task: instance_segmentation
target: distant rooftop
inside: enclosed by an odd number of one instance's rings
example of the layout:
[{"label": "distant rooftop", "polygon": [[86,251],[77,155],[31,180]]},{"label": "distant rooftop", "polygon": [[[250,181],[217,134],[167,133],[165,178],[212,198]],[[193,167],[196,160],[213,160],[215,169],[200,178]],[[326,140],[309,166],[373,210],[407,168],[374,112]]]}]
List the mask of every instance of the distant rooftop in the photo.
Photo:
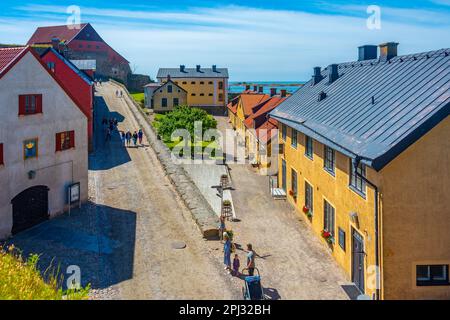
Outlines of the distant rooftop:
[{"label": "distant rooftop", "polygon": [[217,68],[214,66],[211,68],[203,68],[199,66],[195,68],[185,68],[185,66],[181,66],[178,68],[162,68],[158,70],[157,78],[166,78],[169,76],[172,78],[227,78],[229,77],[227,68]]},{"label": "distant rooftop", "polygon": [[83,70],[96,70],[96,60],[70,60],[78,69]]}]

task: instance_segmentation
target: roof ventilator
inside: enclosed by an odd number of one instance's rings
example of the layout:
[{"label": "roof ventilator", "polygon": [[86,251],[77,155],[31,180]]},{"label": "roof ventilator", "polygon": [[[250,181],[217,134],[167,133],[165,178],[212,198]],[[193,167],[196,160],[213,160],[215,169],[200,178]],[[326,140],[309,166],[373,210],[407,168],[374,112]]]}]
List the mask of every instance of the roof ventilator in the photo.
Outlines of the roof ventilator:
[{"label": "roof ventilator", "polygon": [[323,91],[321,91],[318,96],[318,102],[320,102],[324,100],[327,96],[327,94]]}]

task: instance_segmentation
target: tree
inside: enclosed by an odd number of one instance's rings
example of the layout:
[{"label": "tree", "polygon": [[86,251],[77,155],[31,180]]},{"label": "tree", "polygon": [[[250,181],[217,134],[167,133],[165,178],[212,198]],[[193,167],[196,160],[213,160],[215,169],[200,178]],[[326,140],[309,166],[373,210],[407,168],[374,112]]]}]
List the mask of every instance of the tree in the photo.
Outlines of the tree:
[{"label": "tree", "polygon": [[158,134],[163,137],[164,141],[171,141],[171,137],[173,132],[178,129],[186,129],[189,133],[191,137],[191,141],[193,142],[195,138],[194,126],[196,122],[202,122],[202,136],[197,138],[201,141],[205,132],[210,129],[217,129],[217,121],[205,111],[197,108],[192,108],[188,106],[179,106],[159,119],[159,122],[157,126]]}]

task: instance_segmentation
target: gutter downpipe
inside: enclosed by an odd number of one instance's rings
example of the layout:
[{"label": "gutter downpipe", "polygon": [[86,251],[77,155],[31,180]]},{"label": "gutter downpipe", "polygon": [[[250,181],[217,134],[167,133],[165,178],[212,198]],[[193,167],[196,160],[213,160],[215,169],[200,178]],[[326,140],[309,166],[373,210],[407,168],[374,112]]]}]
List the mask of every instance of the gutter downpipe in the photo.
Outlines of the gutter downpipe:
[{"label": "gutter downpipe", "polygon": [[373,188],[375,192],[374,195],[375,199],[374,208],[375,220],[374,218],[375,228],[375,252],[376,274],[376,283],[375,300],[380,300],[380,286],[381,282],[380,275],[379,252],[379,207],[378,203],[379,197],[379,190],[377,186],[372,182],[357,172],[357,169],[362,159],[359,155],[354,160],[355,176],[359,177]]}]

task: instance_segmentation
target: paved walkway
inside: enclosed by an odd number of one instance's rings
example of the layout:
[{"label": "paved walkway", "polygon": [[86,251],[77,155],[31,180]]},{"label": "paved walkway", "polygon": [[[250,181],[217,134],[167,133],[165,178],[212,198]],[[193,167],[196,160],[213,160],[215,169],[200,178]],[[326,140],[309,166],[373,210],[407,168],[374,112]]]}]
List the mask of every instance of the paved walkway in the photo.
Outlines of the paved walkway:
[{"label": "paved walkway", "polygon": [[[234,188],[233,195],[234,203],[240,222],[228,223],[228,227],[233,229],[238,244],[245,248],[247,243],[252,243],[256,252],[259,256],[256,261],[257,266],[261,271],[264,285],[273,291],[268,290],[273,298],[290,299],[348,299],[341,285],[349,284],[344,273],[333,259],[327,248],[320,241],[300,215],[285,201],[273,200],[270,196],[268,177],[258,175],[247,165],[231,165],[230,169]],[[223,130],[229,127],[225,117],[219,118],[219,129]],[[241,258],[241,265],[245,258],[246,252],[238,252]]]},{"label": "paved walkway", "polygon": [[[118,119],[120,130],[138,130],[138,126],[125,102],[115,97],[116,88],[108,83],[99,88],[97,115],[96,153],[90,157],[90,191],[91,203],[73,212],[71,217],[66,215],[43,224],[16,237],[11,241],[26,252],[42,253],[42,265],[46,266],[53,258],[56,265],[60,264],[64,273],[68,265],[80,265],[83,284],[92,283],[94,290],[94,298],[103,299],[240,299],[240,289],[224,272],[221,261],[210,255],[211,249],[207,242],[203,240],[190,214],[174,191],[152,149],[147,147],[124,149],[121,145],[118,133],[114,134],[112,142],[105,143],[99,120],[105,117]],[[180,241],[188,246],[181,250],[173,249],[173,244]]]}]

